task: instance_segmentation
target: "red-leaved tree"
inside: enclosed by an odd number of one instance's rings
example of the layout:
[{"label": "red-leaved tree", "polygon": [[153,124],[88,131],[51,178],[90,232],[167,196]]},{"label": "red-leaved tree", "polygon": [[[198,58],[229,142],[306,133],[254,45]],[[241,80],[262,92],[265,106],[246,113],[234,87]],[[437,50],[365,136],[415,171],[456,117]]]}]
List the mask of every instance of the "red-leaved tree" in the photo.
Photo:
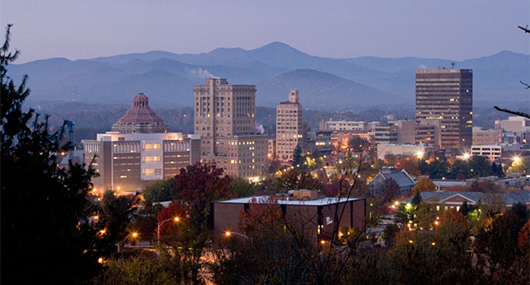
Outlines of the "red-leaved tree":
[{"label": "red-leaved tree", "polygon": [[175,176],[175,199],[181,202],[185,207],[189,216],[191,225],[199,232],[203,226],[206,226],[206,222],[210,211],[210,204],[214,201],[235,197],[231,190],[231,178],[227,175],[223,175],[223,169],[211,165],[198,163],[181,170],[179,175]]},{"label": "red-leaved tree", "polygon": [[160,236],[160,240],[165,243],[170,243],[178,237],[180,232],[185,226],[189,224],[189,220],[186,214],[186,210],[181,204],[177,202],[173,202],[166,208],[165,208],[158,214],[157,219],[158,224],[155,233],[158,237],[158,229]]}]

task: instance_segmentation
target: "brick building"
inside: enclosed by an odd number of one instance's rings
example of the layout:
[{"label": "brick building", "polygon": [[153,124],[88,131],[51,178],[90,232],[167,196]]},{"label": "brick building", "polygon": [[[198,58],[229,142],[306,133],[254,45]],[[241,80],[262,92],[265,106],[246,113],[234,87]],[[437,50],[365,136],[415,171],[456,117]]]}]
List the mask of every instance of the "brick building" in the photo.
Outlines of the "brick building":
[{"label": "brick building", "polygon": [[[365,227],[365,198],[340,198],[332,197],[316,198],[316,191],[306,190],[293,190],[291,195],[286,197],[265,196],[249,197],[213,202],[212,205],[211,218],[214,234],[218,236],[227,231],[240,231],[239,224],[240,213],[246,211],[256,204],[271,204],[277,206],[285,217],[288,222],[302,230],[303,223],[303,236],[311,241],[316,242],[322,239],[329,238],[333,231],[334,227],[338,222],[340,230],[345,227],[361,230]],[[341,213],[344,208],[344,212],[341,217],[335,213]]]}]

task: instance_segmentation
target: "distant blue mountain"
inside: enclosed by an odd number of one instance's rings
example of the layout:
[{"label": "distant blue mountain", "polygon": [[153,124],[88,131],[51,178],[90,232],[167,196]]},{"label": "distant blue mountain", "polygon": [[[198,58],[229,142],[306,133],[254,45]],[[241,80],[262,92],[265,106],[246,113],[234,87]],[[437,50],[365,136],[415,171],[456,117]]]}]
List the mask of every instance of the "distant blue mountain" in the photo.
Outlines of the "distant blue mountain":
[{"label": "distant blue mountain", "polygon": [[391,95],[371,87],[327,73],[314,70],[304,69],[299,69],[281,75],[272,79],[261,82],[257,84],[257,104],[265,106],[275,106],[280,102],[288,100],[288,94],[291,89],[299,89],[300,95],[300,101],[304,108],[327,110],[344,110],[345,107],[350,108],[375,106],[392,99]]},{"label": "distant blue mountain", "polygon": [[[127,54],[76,61],[60,58],[41,60],[19,65],[10,65],[8,75],[17,79],[28,73],[30,79],[27,84],[33,90],[29,100],[42,101],[77,101],[89,103],[116,103],[127,104],[139,90],[150,96],[153,106],[170,107],[192,105],[193,84],[202,84],[207,77],[225,77],[232,83],[243,84],[257,84],[257,103],[272,107],[286,98],[290,89],[297,88],[301,90],[301,99],[305,107],[329,109],[350,109],[356,106],[368,106],[382,102],[389,104],[401,104],[413,107],[415,70],[425,68],[450,68],[452,60],[445,59],[357,57],[359,58],[336,59],[309,55],[281,42],[274,42],[251,51],[238,48],[219,48],[207,53],[193,54],[176,54],[163,51],[152,51],[144,53]],[[530,56],[504,51],[493,55],[454,63],[456,68],[471,68],[474,74],[474,101],[528,101],[528,93],[518,81],[528,81]]]}]

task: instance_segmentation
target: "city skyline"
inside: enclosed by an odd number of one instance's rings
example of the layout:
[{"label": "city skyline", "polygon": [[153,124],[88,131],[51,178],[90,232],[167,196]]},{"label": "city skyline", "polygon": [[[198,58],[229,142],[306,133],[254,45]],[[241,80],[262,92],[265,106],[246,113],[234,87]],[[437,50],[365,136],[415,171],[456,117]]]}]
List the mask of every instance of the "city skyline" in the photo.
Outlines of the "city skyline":
[{"label": "city skyline", "polygon": [[150,3],[115,1],[108,3],[100,1],[86,3],[56,0],[40,3],[21,1],[1,1],[1,24],[14,23],[11,45],[22,51],[23,55],[17,63],[56,57],[65,57],[73,60],[120,54],[162,50],[175,53],[204,53],[219,47],[253,49],[275,41],[283,42],[309,54],[335,58],[343,58],[363,56],[443,58],[453,60],[469,59],[489,55],[505,50],[528,54],[530,45],[526,37],[522,36],[517,26],[527,26],[529,17],[529,3],[525,1],[514,1],[509,5],[495,1],[446,1],[438,3],[412,1],[405,4],[388,1],[379,1],[375,3],[350,3],[336,0],[333,4],[314,2],[304,3],[296,1],[272,5],[268,2],[247,3],[243,6],[237,1],[228,1],[219,6],[207,1],[200,4],[163,1],[157,5]]}]

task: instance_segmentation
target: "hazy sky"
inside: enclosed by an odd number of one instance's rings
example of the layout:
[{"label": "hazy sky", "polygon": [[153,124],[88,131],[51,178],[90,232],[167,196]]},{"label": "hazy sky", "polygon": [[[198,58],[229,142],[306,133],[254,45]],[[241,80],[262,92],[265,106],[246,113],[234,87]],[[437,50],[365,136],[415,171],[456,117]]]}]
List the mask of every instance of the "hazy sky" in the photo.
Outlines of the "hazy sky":
[{"label": "hazy sky", "polygon": [[78,0],[0,0],[0,21],[3,31],[7,23],[13,23],[11,44],[23,52],[17,63],[53,57],[65,57],[71,59],[88,58],[154,50],[162,50],[177,53],[197,53],[208,52],[217,47],[240,47],[246,49],[253,49],[275,41],[280,41],[309,54],[337,58],[364,56],[398,57],[411,56],[460,60],[490,55],[503,50],[529,54],[530,37],[515,27],[530,24],[530,0],[351,0],[338,1],[295,0]]}]

